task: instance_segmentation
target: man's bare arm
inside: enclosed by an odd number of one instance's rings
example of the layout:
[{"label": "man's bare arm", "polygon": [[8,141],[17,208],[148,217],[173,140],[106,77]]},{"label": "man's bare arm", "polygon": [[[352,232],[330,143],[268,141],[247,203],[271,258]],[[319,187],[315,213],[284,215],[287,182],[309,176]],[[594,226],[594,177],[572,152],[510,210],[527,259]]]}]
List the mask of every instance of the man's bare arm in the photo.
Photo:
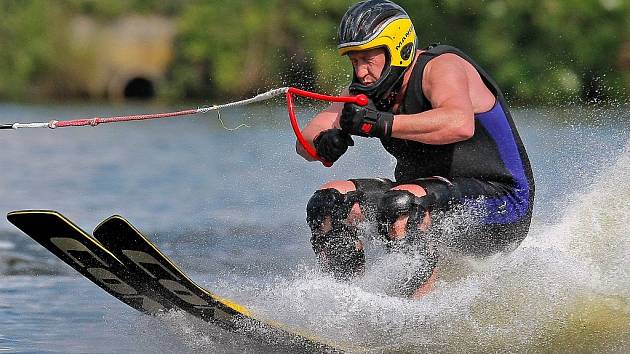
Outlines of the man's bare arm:
[{"label": "man's bare arm", "polygon": [[392,137],[430,144],[447,144],[469,139],[474,133],[474,112],[469,91],[468,79],[464,65],[463,59],[447,54],[432,60],[426,68],[423,79],[423,89],[426,96],[432,104],[433,109],[421,113],[406,115],[396,115],[393,125]]}]

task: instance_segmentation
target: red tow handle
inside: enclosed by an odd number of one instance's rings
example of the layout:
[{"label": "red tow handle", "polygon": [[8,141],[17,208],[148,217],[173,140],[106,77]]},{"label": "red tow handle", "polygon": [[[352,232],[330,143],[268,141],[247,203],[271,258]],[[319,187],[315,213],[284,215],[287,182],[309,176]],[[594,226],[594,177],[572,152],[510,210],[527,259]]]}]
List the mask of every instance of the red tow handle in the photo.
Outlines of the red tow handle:
[{"label": "red tow handle", "polygon": [[301,131],[296,118],[294,107],[293,94],[304,97],[322,101],[348,103],[354,103],[361,106],[367,105],[369,101],[367,95],[361,94],[354,96],[330,96],[298,89],[293,87],[289,87],[286,93],[288,112],[291,124],[298,141],[311,157],[322,162],[323,165],[330,168],[334,163],[326,161],[319,156],[313,146],[308,143],[304,137]]}]

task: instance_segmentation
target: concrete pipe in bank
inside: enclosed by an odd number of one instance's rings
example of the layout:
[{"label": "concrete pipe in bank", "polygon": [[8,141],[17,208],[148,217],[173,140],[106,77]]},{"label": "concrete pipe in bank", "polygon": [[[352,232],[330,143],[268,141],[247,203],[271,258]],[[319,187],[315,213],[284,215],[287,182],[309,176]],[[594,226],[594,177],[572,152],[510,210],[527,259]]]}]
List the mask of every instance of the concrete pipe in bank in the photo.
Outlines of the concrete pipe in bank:
[{"label": "concrete pipe in bank", "polygon": [[157,91],[157,86],[160,79],[150,76],[152,75],[140,74],[136,75],[132,74],[117,76],[113,77],[108,85],[106,95],[108,99],[116,101],[125,100],[149,100],[155,98]]},{"label": "concrete pipe in bank", "polygon": [[86,92],[91,97],[108,99],[118,101],[127,99],[144,100],[155,98],[158,91],[159,84],[164,78],[173,58],[173,42],[175,34],[175,20],[164,17],[131,15],[106,22],[102,22],[86,16],[79,16],[72,21],[71,26],[70,46],[74,51],[73,70],[78,91]]}]

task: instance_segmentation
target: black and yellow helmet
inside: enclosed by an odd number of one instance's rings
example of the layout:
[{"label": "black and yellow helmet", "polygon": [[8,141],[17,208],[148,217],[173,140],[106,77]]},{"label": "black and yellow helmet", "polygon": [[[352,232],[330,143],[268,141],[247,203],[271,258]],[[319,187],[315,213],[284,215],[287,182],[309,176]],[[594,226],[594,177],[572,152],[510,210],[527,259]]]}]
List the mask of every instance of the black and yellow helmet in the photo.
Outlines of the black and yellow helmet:
[{"label": "black and yellow helmet", "polygon": [[386,53],[387,61],[379,79],[374,84],[364,85],[360,83],[355,74],[349,90],[353,93],[364,93],[376,103],[387,108],[391,94],[399,89],[405,72],[413,61],[417,42],[415,30],[410,18],[403,8],[393,2],[385,0],[369,0],[360,2],[349,8],[341,20],[338,36],[338,49],[341,56],[350,52],[380,48],[384,48]]}]

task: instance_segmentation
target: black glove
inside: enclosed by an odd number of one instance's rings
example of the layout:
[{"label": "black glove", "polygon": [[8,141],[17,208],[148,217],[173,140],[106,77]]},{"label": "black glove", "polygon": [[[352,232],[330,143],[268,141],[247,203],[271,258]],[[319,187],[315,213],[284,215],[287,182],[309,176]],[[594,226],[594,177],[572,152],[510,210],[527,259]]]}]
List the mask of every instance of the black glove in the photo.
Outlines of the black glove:
[{"label": "black glove", "polygon": [[320,133],[313,141],[317,154],[322,158],[328,162],[334,162],[348,150],[348,146],[354,146],[354,142],[348,134],[339,129],[329,129]]},{"label": "black glove", "polygon": [[353,135],[368,137],[387,138],[391,137],[394,114],[387,112],[378,111],[371,101],[368,105],[362,106],[352,103],[345,104],[340,117],[340,125],[343,131]]}]

